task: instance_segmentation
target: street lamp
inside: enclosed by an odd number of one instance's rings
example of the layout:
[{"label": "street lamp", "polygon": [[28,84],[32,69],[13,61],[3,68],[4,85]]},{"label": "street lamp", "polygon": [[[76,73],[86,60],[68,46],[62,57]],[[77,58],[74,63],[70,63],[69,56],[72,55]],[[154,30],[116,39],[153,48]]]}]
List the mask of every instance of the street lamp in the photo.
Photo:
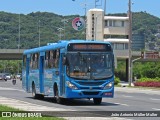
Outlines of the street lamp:
[{"label": "street lamp", "polygon": [[132,80],[132,68],[131,70],[132,66],[132,62],[131,64],[132,60],[132,51],[131,47],[132,37],[132,17],[131,13],[132,15],[131,10],[131,0],[129,0],[128,7],[129,11],[128,9],[129,24],[129,55],[128,66],[129,64],[128,74],[129,86],[131,86]]},{"label": "street lamp", "polygon": [[67,21],[68,23],[68,19],[63,18],[65,19],[61,20],[64,24],[64,41],[65,39],[65,25]]},{"label": "street lamp", "polygon": [[102,6],[102,0],[101,0],[101,4],[99,5],[96,4],[98,1],[99,3],[99,0],[95,0],[95,7],[96,8],[98,6]]},{"label": "street lamp", "polygon": [[104,5],[104,16],[106,13],[106,0],[105,0]]},{"label": "street lamp", "polygon": [[85,1],[85,2],[80,5],[84,6],[84,15],[85,27],[85,33],[81,33],[84,34],[84,38],[86,39],[86,34],[87,30],[86,21],[87,20],[86,17],[87,4],[86,0]]},{"label": "street lamp", "polygon": [[60,32],[59,37],[60,35],[60,39],[61,41],[62,31],[63,30],[65,29],[62,28],[61,28],[56,29]]},{"label": "street lamp", "polygon": [[41,44],[40,41],[41,43],[40,39],[41,40],[40,36],[41,38],[40,33],[40,19],[38,22],[38,27],[39,39],[39,48]]},{"label": "street lamp", "polygon": [[18,45],[18,51],[20,48],[20,36],[21,38],[20,33],[20,26],[21,28],[20,23],[20,13],[19,16],[19,30],[18,37],[19,35],[18,43],[17,47]]}]

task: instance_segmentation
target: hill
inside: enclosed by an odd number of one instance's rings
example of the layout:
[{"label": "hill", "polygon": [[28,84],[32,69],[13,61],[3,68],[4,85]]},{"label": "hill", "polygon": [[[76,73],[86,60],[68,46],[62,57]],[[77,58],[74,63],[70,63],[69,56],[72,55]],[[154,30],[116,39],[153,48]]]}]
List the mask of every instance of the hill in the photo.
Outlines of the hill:
[{"label": "hill", "polygon": [[[84,39],[85,37],[85,30],[80,31],[76,31],[72,28],[72,24],[71,23],[74,18],[78,16],[79,15],[63,16],[52,13],[44,12],[37,12],[35,13],[31,13],[26,15],[22,14],[20,16],[20,48],[29,48],[38,47],[39,45],[39,37],[41,42],[41,46],[46,44],[50,42],[55,42],[59,40],[60,38],[63,39]],[[156,35],[158,34],[158,24],[160,24],[160,20],[159,18],[149,14],[145,12],[135,12],[137,13],[133,13],[133,23],[132,28],[134,33],[143,34],[145,34],[146,41],[149,45],[153,46],[160,45],[160,41]],[[19,14],[15,14],[4,12],[0,12],[0,48],[17,48],[17,46],[19,38]],[[126,14],[108,14],[111,15],[126,16]],[[64,28],[65,26],[65,32],[64,29],[61,31],[57,29],[59,28]],[[67,22],[62,21],[67,19]]]}]

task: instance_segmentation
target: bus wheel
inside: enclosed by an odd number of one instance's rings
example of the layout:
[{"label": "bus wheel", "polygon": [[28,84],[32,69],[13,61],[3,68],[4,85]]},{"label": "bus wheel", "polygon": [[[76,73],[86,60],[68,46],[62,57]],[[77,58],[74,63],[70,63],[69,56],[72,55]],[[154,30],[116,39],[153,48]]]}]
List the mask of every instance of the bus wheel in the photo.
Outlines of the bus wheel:
[{"label": "bus wheel", "polygon": [[39,94],[39,99],[42,100],[44,99],[44,95]]},{"label": "bus wheel", "polygon": [[93,98],[94,104],[97,105],[101,104],[102,100],[102,98]]},{"label": "bus wheel", "polygon": [[38,96],[36,93],[35,84],[33,82],[32,87],[32,96],[35,100],[36,98],[37,100]]},{"label": "bus wheel", "polygon": [[58,104],[62,104],[63,102],[62,103],[63,99],[59,97],[58,88],[56,90],[56,94],[55,99],[56,97],[56,101]]}]

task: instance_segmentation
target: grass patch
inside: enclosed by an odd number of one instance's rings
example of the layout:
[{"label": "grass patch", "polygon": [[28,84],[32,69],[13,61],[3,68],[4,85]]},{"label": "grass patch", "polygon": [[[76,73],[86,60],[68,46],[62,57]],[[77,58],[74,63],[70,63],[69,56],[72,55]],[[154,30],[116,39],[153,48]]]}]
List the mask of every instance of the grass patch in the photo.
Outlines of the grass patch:
[{"label": "grass patch", "polygon": [[[51,117],[0,117],[0,120],[65,120],[63,118]],[[26,112],[18,109],[17,109],[9,107],[2,105],[0,105],[0,113],[5,111],[5,112],[9,111],[10,112],[14,111],[17,112],[19,111],[20,113],[23,112],[25,113]]]},{"label": "grass patch", "polygon": [[113,86],[117,87],[121,87],[121,85],[119,84]]}]

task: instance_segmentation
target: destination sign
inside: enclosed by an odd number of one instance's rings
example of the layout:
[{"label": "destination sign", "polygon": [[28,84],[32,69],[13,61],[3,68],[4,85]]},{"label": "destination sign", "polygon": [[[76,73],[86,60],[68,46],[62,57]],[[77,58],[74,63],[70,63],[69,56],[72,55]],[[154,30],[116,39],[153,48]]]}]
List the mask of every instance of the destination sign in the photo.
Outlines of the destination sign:
[{"label": "destination sign", "polygon": [[97,49],[101,50],[105,49],[105,45],[99,45],[95,44],[89,45],[91,44],[87,45],[82,45],[84,44],[80,45],[82,44],[75,44],[74,46],[73,44],[73,49],[76,50],[90,49],[91,50]]},{"label": "destination sign", "polygon": [[68,49],[68,51],[102,51],[106,52],[107,51],[111,51],[112,50],[110,45],[108,44],[100,44],[86,43],[88,44],[84,43],[86,44],[79,43],[75,43],[73,44],[69,44]]}]

